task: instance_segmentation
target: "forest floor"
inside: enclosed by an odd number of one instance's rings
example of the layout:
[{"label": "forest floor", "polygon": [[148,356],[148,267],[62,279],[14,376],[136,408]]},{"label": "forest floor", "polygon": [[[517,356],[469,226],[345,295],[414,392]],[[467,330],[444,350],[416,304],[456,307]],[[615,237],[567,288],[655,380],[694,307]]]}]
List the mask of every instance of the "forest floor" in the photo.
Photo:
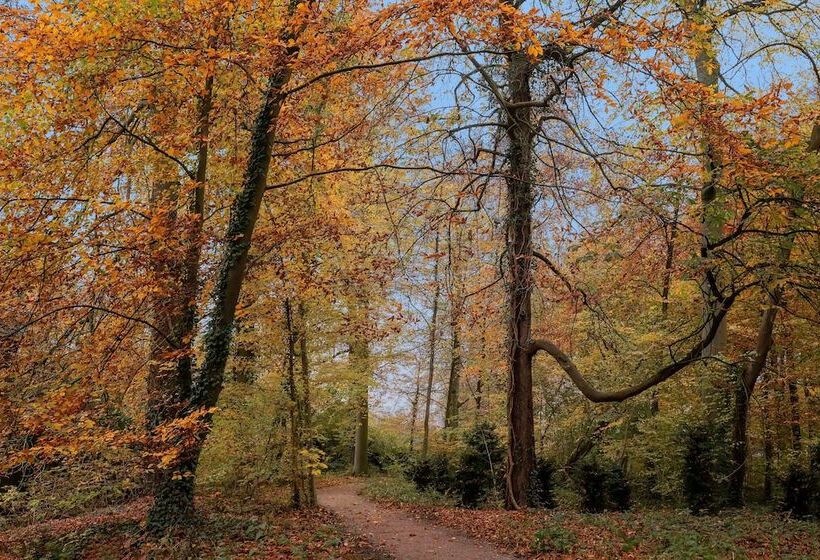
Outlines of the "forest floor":
[{"label": "forest floor", "polygon": [[697,518],[678,510],[639,510],[623,513],[584,514],[568,509],[510,512],[495,508],[472,510],[455,507],[439,495],[417,493],[411,484],[399,477],[375,477],[364,481],[347,478],[322,477],[319,492],[321,507],[299,512],[286,507],[287,493],[284,488],[261,484],[243,492],[204,488],[197,495],[198,524],[158,540],[147,537],[142,527],[151,498],[144,498],[79,515],[49,520],[4,520],[0,532],[0,560],[225,560],[229,559],[404,560],[448,558],[454,560],[510,560],[515,557],[543,560],[689,559],[774,560],[820,560],[820,523],[792,520],[776,514],[744,510]]},{"label": "forest floor", "polygon": [[292,510],[286,506],[287,497],[282,488],[263,485],[255,487],[251,493],[224,493],[209,489],[198,493],[196,505],[199,517],[195,525],[158,539],[149,538],[143,530],[144,520],[152,499],[144,498],[80,515],[37,522],[8,523],[0,532],[0,560],[226,560],[230,559],[299,560],[389,560],[388,556],[371,545],[365,538],[348,532],[339,518],[327,510],[320,508],[304,511]]},{"label": "forest floor", "polygon": [[409,482],[399,477],[372,477],[362,491],[371,500],[386,508],[401,512],[421,522],[452,529],[493,544],[507,554],[535,560],[780,560],[820,560],[820,523],[790,519],[779,514],[748,509],[727,511],[711,516],[693,516],[686,511],[667,508],[655,509],[637,509],[628,512],[582,513],[571,509],[506,511],[497,507],[473,510],[455,507],[446,499],[431,492],[419,494]]}]

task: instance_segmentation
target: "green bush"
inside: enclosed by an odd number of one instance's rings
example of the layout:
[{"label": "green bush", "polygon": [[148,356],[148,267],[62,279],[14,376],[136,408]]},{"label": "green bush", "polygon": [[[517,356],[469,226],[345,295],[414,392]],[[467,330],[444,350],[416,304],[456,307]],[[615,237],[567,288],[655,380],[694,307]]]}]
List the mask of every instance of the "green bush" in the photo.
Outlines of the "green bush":
[{"label": "green bush", "polygon": [[558,523],[544,527],[535,531],[534,538],[533,548],[536,552],[543,553],[560,553],[564,554],[570,552],[576,541],[575,534]]},{"label": "green bush", "polygon": [[466,507],[473,508],[479,506],[493,493],[498,494],[503,487],[505,450],[494,428],[491,424],[485,422],[476,425],[465,434],[466,449],[461,454],[456,472],[456,488],[461,504]]},{"label": "green bush", "polygon": [[631,488],[624,469],[619,464],[612,464],[608,470],[605,482],[605,491],[608,498],[608,508],[617,511],[625,511],[629,509],[631,505]]},{"label": "green bush", "polygon": [[317,446],[325,453],[325,463],[330,471],[337,472],[342,472],[349,471],[352,465],[353,447],[351,439],[348,434],[339,430],[327,428],[329,429],[318,431]]},{"label": "green bush", "polygon": [[696,426],[683,432],[683,442],[685,450],[682,478],[684,496],[690,511],[694,515],[700,515],[714,512],[717,506],[715,498],[715,481],[713,475],[713,467],[714,440],[708,428],[701,426]]},{"label": "green bush", "polygon": [[606,507],[605,484],[606,480],[606,476],[599,463],[595,460],[590,460],[581,464],[579,468],[580,488],[582,496],[582,510],[591,513],[599,513],[605,511]]},{"label": "green bush", "polygon": [[368,461],[371,469],[377,469],[383,472],[391,470],[394,466],[406,466],[410,461],[410,457],[403,439],[396,435],[379,430],[371,429],[369,436],[368,447]]},{"label": "green bush", "polygon": [[531,501],[534,506],[549,509],[556,507],[554,492],[554,484],[553,479],[555,471],[554,463],[544,458],[539,458],[533,471],[530,482],[531,492]]},{"label": "green bush", "polygon": [[443,494],[447,493],[452,489],[454,482],[454,475],[452,466],[448,457],[445,454],[439,453],[427,457],[421,458],[411,463],[408,469],[408,477],[415,485],[419,491],[424,492],[431,489]]},{"label": "green bush", "polygon": [[579,484],[582,496],[582,509],[587,512],[598,513],[605,511],[624,511],[630,508],[631,502],[631,488],[624,471],[619,465],[612,463],[602,465],[596,458],[581,463],[579,470]]},{"label": "green bush", "polygon": [[493,426],[488,423],[481,423],[466,431],[464,438],[465,447],[456,461],[452,461],[448,455],[440,452],[413,461],[405,471],[407,478],[412,481],[420,492],[434,490],[440,494],[456,496],[461,505],[472,508],[477,507],[494,494],[499,496],[503,487],[505,450]]},{"label": "green bush", "polygon": [[817,481],[817,475],[805,469],[797,463],[792,463],[783,482],[784,494],[780,509],[797,518],[809,518],[816,512],[818,496]]},{"label": "green bush", "polygon": [[420,491],[413,482],[402,477],[388,476],[374,476],[367,479],[363,494],[376,500],[412,504],[447,506],[454,505],[448,497],[437,492],[431,488],[425,491]]}]

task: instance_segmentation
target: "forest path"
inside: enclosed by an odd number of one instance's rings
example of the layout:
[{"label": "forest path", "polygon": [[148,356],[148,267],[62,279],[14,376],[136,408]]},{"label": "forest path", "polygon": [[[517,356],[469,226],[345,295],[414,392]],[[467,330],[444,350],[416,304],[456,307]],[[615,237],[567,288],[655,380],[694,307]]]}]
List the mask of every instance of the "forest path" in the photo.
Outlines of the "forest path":
[{"label": "forest path", "polygon": [[398,560],[514,560],[515,557],[498,552],[491,544],[482,542],[452,530],[421,520],[416,519],[405,513],[387,508],[359,495],[361,484],[350,483],[342,485],[318,489],[318,504],[336,513],[349,529],[365,537],[374,545],[381,547]]}]

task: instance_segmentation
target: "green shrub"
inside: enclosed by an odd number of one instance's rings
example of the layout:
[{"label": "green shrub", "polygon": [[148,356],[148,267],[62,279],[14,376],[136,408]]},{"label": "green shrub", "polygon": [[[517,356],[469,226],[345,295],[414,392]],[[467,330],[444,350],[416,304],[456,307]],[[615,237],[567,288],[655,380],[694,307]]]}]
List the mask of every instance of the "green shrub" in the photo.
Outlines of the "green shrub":
[{"label": "green shrub", "polygon": [[816,475],[802,467],[796,462],[790,465],[786,476],[783,482],[784,494],[780,509],[797,518],[810,518],[815,512],[818,495]]},{"label": "green shrub", "polygon": [[461,504],[470,508],[476,507],[483,503],[492,493],[498,494],[503,487],[505,450],[494,428],[491,424],[485,422],[476,425],[465,434],[466,449],[461,454],[455,476],[456,488]]},{"label": "green shrub", "polygon": [[582,496],[582,509],[587,512],[598,513],[605,511],[624,511],[630,508],[631,502],[631,488],[623,468],[615,463],[602,464],[594,458],[581,464],[579,471],[579,484]]},{"label": "green shrub", "polygon": [[379,430],[371,429],[369,436],[368,447],[368,461],[371,469],[377,469],[384,472],[390,470],[397,465],[401,466],[405,466],[409,463],[410,459],[405,443],[399,436]]},{"label": "green shrub", "polygon": [[447,454],[441,452],[413,461],[405,471],[407,478],[412,481],[420,492],[434,490],[440,494],[456,496],[461,505],[472,508],[479,506],[491,495],[499,495],[503,487],[505,450],[493,426],[488,423],[480,423],[465,433],[465,448],[454,463]]},{"label": "green shrub", "polygon": [[345,472],[350,470],[352,463],[353,448],[351,440],[348,434],[335,429],[330,428],[318,432],[317,445],[325,454],[325,462],[328,466],[329,470],[335,472]]},{"label": "green shrub", "polygon": [[367,478],[363,494],[376,500],[410,504],[433,505],[443,506],[448,505],[453,505],[449,498],[437,492],[431,488],[425,491],[420,491],[413,482],[402,477],[388,476],[375,476]]},{"label": "green shrub", "polygon": [[617,511],[625,511],[629,509],[631,505],[631,488],[624,469],[618,464],[611,465],[606,474],[605,486],[605,490],[608,500],[608,508]]},{"label": "green shrub", "polygon": [[599,513],[605,511],[606,507],[605,485],[606,481],[606,476],[599,463],[595,460],[590,460],[581,464],[579,468],[580,488],[582,496],[582,510],[591,513]]},{"label": "green shrub", "polygon": [[534,506],[550,509],[556,507],[553,484],[554,485],[553,479],[555,470],[554,464],[548,460],[543,458],[539,458],[533,471],[530,483],[531,491],[531,501]]},{"label": "green shrub", "polygon": [[422,492],[432,489],[443,494],[447,493],[452,489],[454,481],[453,470],[448,457],[444,454],[438,453],[415,461],[408,467],[408,477],[415,485],[418,490]]},{"label": "green shrub", "polygon": [[535,531],[534,538],[533,548],[536,552],[543,553],[560,553],[564,554],[570,552],[576,541],[575,534],[562,526],[558,524],[544,527]]},{"label": "green shrub", "polygon": [[682,477],[684,495],[689,509],[693,515],[700,515],[713,512],[717,507],[715,499],[715,483],[713,475],[713,460],[714,441],[708,428],[701,426],[696,426],[683,432],[683,440],[685,451]]}]

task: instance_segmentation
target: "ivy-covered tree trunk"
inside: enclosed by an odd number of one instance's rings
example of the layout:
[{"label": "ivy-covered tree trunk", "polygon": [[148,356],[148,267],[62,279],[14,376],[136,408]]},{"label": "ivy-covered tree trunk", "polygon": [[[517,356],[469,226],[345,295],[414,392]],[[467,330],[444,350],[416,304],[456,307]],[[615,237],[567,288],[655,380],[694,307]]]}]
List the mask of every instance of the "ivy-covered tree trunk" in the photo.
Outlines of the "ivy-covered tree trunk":
[{"label": "ivy-covered tree trunk", "polygon": [[532,100],[530,85],[533,67],[524,52],[517,51],[508,55],[507,70],[510,104],[519,104],[517,108],[509,108],[507,124],[509,173],[506,181],[508,210],[507,233],[509,321],[508,334],[508,396],[507,403],[508,431],[508,457],[506,507],[514,509],[527,507],[530,475],[535,465],[532,383],[532,354],[529,349],[531,335],[532,247],[532,211],[533,205],[532,182],[532,158],[534,135],[530,104]]},{"label": "ivy-covered tree trunk", "polygon": [[[246,271],[251,240],[266,187],[275,127],[285,97],[283,91],[291,76],[291,61],[298,53],[298,47],[294,46],[292,33],[288,31],[286,39],[293,45],[284,50],[281,67],[270,76],[263,101],[253,126],[248,160],[241,190],[234,200],[222,251],[222,257],[217,280],[212,293],[213,310],[203,339],[204,355],[196,385],[192,392],[189,411],[214,408],[222,388],[225,369],[230,349],[235,313]],[[156,488],[154,505],[149,513],[149,528],[158,529],[189,520],[193,512],[193,478],[204,442],[204,433],[197,444],[187,451],[175,472],[168,470]],[[290,14],[295,10],[296,3],[291,1]],[[204,419],[210,425],[210,414]]]},{"label": "ivy-covered tree trunk", "polygon": [[[445,428],[454,428],[458,426],[459,422],[459,393],[461,379],[462,361],[460,340],[458,330],[458,315],[454,313],[454,317],[452,321],[452,327],[451,354],[445,415]],[[452,305],[456,305],[454,301]]]}]

